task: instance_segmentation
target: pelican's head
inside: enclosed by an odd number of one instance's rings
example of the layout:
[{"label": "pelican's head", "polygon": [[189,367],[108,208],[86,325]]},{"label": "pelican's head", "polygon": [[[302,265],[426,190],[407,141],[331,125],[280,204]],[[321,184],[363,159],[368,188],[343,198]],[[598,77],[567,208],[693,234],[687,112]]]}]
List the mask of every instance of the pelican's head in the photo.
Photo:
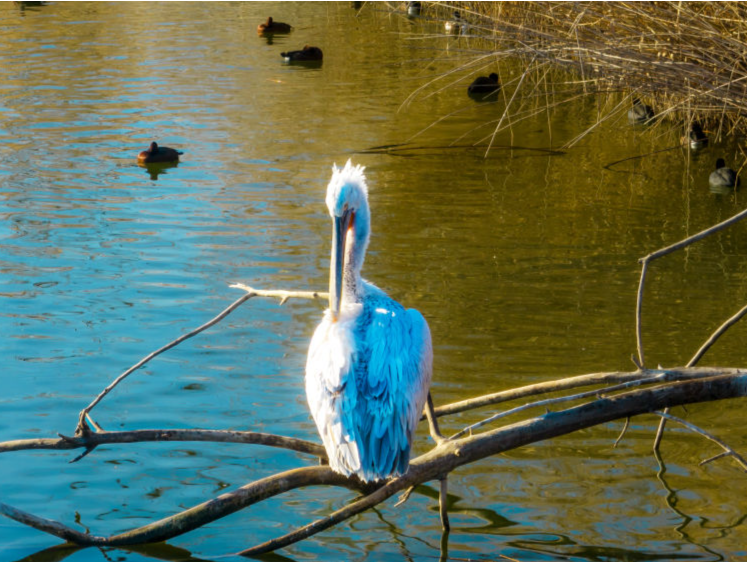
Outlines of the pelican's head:
[{"label": "pelican's head", "polygon": [[329,306],[334,320],[338,319],[344,286],[343,281],[355,286],[360,274],[370,234],[370,214],[368,202],[368,191],[363,166],[354,166],[349,160],[343,168],[333,167],[333,175],[327,189],[326,203],[333,221],[333,235],[330,274]]}]

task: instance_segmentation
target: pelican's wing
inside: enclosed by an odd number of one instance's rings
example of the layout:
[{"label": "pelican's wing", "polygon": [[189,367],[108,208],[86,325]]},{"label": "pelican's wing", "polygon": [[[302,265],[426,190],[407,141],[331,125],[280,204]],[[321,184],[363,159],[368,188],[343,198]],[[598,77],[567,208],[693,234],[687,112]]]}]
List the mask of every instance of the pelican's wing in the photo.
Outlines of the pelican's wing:
[{"label": "pelican's wing", "polygon": [[361,466],[355,420],[355,411],[358,395],[353,376],[353,355],[355,347],[351,322],[332,322],[328,314],[317,328],[310,344],[306,368],[306,392],[309,406],[328,455],[330,466],[337,472],[347,475],[359,472]]},{"label": "pelican's wing", "polygon": [[369,480],[406,472],[408,466],[411,441],[424,406],[430,384],[432,368],[432,353],[430,333],[423,317],[416,310],[406,310],[393,300],[382,295],[364,304],[364,310],[358,325],[359,350],[355,370],[358,398],[355,410],[358,429],[362,442],[360,447],[362,476]]}]

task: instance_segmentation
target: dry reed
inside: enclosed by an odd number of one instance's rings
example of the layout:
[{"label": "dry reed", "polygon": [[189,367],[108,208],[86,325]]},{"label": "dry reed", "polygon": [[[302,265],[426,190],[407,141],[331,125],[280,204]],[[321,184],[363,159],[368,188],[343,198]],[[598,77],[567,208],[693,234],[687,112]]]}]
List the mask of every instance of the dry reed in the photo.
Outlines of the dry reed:
[{"label": "dry reed", "polygon": [[[459,67],[429,83],[462,83],[500,62],[518,61],[537,70],[524,82],[521,100],[511,110],[511,122],[527,117],[579,97],[604,93],[619,94],[607,100],[605,114],[620,114],[631,107],[631,98],[638,97],[655,108],[657,120],[676,123],[685,127],[694,119],[706,125],[715,137],[747,133],[747,5],[737,2],[450,2],[425,2],[423,8],[424,17],[448,21],[457,9],[468,24],[461,27],[460,39],[465,38]],[[554,70],[571,70],[572,74],[548,75],[548,63]],[[621,102],[620,92],[627,94]],[[511,79],[504,82],[511,88]]]}]

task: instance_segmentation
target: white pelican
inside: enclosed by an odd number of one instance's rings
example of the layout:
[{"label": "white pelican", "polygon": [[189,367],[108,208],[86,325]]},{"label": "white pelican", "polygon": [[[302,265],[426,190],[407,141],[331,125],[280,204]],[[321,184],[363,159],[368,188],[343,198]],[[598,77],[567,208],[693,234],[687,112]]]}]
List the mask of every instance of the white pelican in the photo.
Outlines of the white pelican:
[{"label": "white pelican", "polygon": [[306,366],[306,392],[309,405],[329,458],[329,465],[334,471],[346,475],[356,475],[364,481],[375,481],[405,473],[408,469],[412,439],[428,396],[432,373],[432,349],[430,332],[426,321],[418,311],[404,308],[374,285],[362,279],[360,273],[370,235],[370,217],[364,168],[348,161],[343,169],[333,166],[332,178],[327,188],[326,203],[333,221],[329,306],[311,341]]}]

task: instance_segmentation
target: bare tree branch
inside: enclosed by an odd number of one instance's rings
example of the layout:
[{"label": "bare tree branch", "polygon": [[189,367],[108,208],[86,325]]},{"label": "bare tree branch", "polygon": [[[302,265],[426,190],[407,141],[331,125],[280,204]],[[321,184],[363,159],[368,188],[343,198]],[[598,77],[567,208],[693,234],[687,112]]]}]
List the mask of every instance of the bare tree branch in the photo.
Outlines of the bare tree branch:
[{"label": "bare tree branch", "polygon": [[119,546],[164,541],[195,529],[215,520],[231,514],[243,508],[268,498],[296,488],[314,485],[334,485],[359,490],[366,490],[371,488],[356,478],[349,478],[335,473],[327,466],[301,468],[287,471],[264,478],[174,515],[136,529],[109,537],[104,537],[82,533],[57,522],[30,514],[5,504],[0,504],[0,513],[19,522],[76,544],[88,546]]},{"label": "bare tree branch", "polygon": [[675,368],[671,369],[649,369],[641,371],[625,372],[611,372],[587,374],[534,384],[490,394],[441,406],[434,408],[437,417],[455,414],[491,405],[526,397],[584,387],[605,384],[619,384],[661,374],[665,375],[662,379],[670,382],[687,379],[707,377],[725,373],[724,369],[704,368],[690,369]]},{"label": "bare tree branch", "polygon": [[[638,260],[642,265],[641,274],[637,298],[636,315],[636,335],[637,339],[639,364],[641,368],[645,365],[641,332],[641,314],[644,283],[649,262],[684,248],[712,234],[728,227],[741,220],[747,216],[747,208],[741,212],[711,227],[676,243],[651,253]],[[694,365],[710,347],[726,330],[743,316],[744,312],[740,311],[717,330],[691,360],[688,366]],[[662,417],[653,441],[653,449],[658,451],[666,423],[666,417]],[[669,414],[667,409],[663,414]]]},{"label": "bare tree branch", "polygon": [[[246,301],[256,296],[281,299],[280,305],[284,304],[288,298],[321,299],[329,298],[327,293],[304,291],[262,290],[254,289],[244,284],[238,283],[230,286],[234,288],[239,288],[247,292],[213,318],[207,322],[152,352],[121,374],[113,381],[87,406],[80,412],[75,434],[80,436],[91,432],[85,420],[93,408],[121,382],[132,373],[159,355],[218,323]],[[97,424],[92,422],[95,427]]]},{"label": "bare tree branch", "polygon": [[265,433],[223,430],[191,429],[154,429],[116,432],[89,432],[83,436],[66,437],[62,436],[58,439],[44,438],[19,440],[0,442],[0,453],[23,450],[38,449],[67,450],[71,449],[95,447],[99,445],[162,441],[175,441],[214,442],[256,444],[286,449],[309,454],[326,460],[326,453],[322,445],[304,440]]},{"label": "bare tree branch", "polygon": [[75,431],[76,435],[84,435],[90,431],[86,423],[86,417],[93,408],[122,381],[132,373],[159,355],[201,332],[217,323],[246,301],[255,295],[251,293],[247,293],[238,299],[212,319],[190,332],[179,337],[146,356],[134,365],[121,374],[111,383],[87,406],[80,412],[77,426]]},{"label": "bare tree branch", "polygon": [[747,304],[743,308],[730,318],[723,323],[709,338],[701,347],[691,359],[688,363],[688,367],[695,366],[710,348],[728,329],[739,321],[747,312]]}]

